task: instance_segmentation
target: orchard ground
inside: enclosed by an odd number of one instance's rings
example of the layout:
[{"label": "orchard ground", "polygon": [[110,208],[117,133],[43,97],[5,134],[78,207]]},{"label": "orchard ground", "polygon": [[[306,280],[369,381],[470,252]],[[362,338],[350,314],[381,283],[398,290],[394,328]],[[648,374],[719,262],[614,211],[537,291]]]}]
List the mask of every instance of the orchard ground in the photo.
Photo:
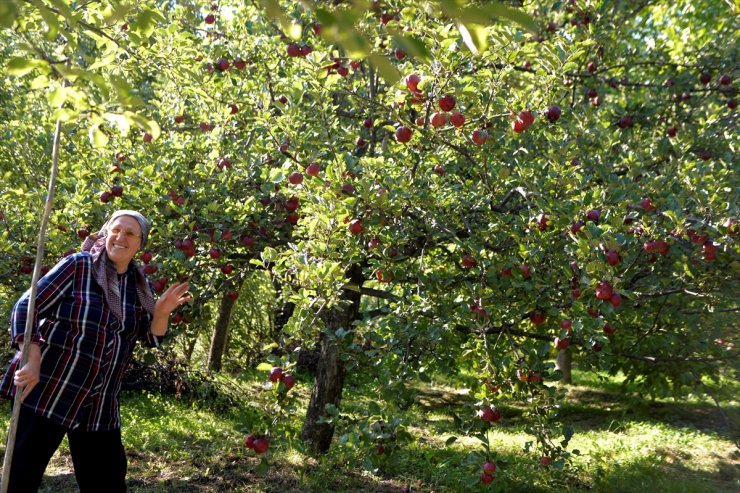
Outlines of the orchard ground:
[{"label": "orchard ground", "polygon": [[[418,385],[416,401],[404,413],[414,440],[393,453],[372,472],[362,468],[364,451],[335,446],[327,456],[319,459],[304,454],[290,441],[276,436],[267,455],[270,467],[266,475],[258,473],[259,459],[242,445],[248,430],[250,392],[265,382],[263,373],[221,378],[218,387],[239,389],[242,401],[226,407],[204,399],[182,399],[145,392],[126,392],[123,399],[124,440],[129,458],[129,492],[399,492],[403,491],[434,492],[471,491],[466,484],[480,475],[479,443],[476,437],[465,435],[466,417],[473,421],[473,399],[465,392],[438,382]],[[740,407],[736,401],[723,403],[720,410],[712,402],[688,398],[680,401],[643,399],[619,377],[607,377],[575,371],[575,382],[560,413],[576,430],[568,450],[580,449],[581,454],[563,471],[540,466],[537,459],[523,452],[525,441],[532,439],[524,430],[523,407],[502,407],[504,417],[491,434],[492,452],[499,467],[492,485],[475,484],[472,491],[560,492],[735,492],[740,485],[740,458],[737,429]],[[66,440],[47,470],[43,491],[61,493],[77,491]],[[342,411],[348,414],[368,408],[369,393],[360,386],[348,387]],[[296,386],[302,403],[307,402],[310,379],[302,377]],[[296,416],[290,425],[297,434],[303,416]],[[7,429],[9,415],[6,405],[2,410],[3,429]],[[334,442],[345,431],[339,425]],[[459,438],[447,447],[450,436]]]}]

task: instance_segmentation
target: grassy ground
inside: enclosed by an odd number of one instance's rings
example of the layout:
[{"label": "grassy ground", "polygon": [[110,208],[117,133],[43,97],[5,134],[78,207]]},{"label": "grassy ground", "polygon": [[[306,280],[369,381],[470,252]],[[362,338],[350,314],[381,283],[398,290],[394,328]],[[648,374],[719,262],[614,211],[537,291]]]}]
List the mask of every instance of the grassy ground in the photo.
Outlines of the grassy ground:
[{"label": "grassy ground", "polygon": [[[304,454],[287,441],[274,443],[268,455],[271,466],[266,475],[258,474],[259,461],[241,445],[248,426],[248,413],[239,408],[215,412],[202,402],[186,402],[151,394],[126,394],[123,401],[124,439],[129,459],[129,492],[324,492],[447,492],[480,491],[503,492],[629,492],[672,493],[740,491],[740,453],[733,439],[727,417],[712,404],[695,400],[650,402],[622,392],[616,380],[601,381],[592,376],[575,373],[579,385],[571,386],[562,414],[577,430],[568,449],[579,449],[581,454],[566,471],[545,470],[523,451],[524,443],[532,438],[523,431],[520,408],[504,408],[505,419],[490,436],[500,469],[492,485],[469,484],[480,474],[480,459],[472,453],[480,448],[476,438],[465,436],[455,416],[470,414],[470,397],[450,387],[427,385],[420,387],[416,403],[406,413],[414,440],[396,452],[381,468],[369,473],[362,466],[363,459],[357,451],[338,447],[320,461]],[[66,441],[52,460],[44,480],[43,492],[63,493],[76,491]],[[344,410],[362,409],[370,398],[351,391],[345,394]],[[724,407],[735,419],[740,411],[735,402]],[[1,423],[7,430],[8,406],[2,406]],[[308,399],[308,384],[298,384],[303,401]],[[302,417],[298,415],[288,428],[297,431]],[[448,448],[444,443],[452,434],[460,438]]]}]

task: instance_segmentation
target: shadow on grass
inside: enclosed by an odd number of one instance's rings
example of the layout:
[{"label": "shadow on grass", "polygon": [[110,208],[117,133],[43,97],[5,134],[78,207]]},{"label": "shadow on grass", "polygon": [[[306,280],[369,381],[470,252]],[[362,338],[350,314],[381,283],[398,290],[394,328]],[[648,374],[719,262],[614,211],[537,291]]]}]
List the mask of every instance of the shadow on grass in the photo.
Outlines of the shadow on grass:
[{"label": "shadow on grass", "polygon": [[[740,406],[723,406],[722,410],[708,403],[651,401],[634,396],[581,386],[569,386],[568,395],[560,410],[560,415],[563,420],[567,421],[578,431],[615,431],[629,422],[658,423],[677,429],[691,428],[710,433],[714,433],[729,440],[740,441],[737,429],[733,429],[732,422],[740,422]],[[451,433],[455,431],[456,423],[454,416],[465,419],[474,413],[472,406],[476,399],[468,395],[437,389],[422,388],[418,390],[416,402],[423,414],[447,415],[450,419],[426,420],[436,433]],[[501,404],[501,408],[508,425],[515,426],[520,422],[524,410],[522,406]]]}]

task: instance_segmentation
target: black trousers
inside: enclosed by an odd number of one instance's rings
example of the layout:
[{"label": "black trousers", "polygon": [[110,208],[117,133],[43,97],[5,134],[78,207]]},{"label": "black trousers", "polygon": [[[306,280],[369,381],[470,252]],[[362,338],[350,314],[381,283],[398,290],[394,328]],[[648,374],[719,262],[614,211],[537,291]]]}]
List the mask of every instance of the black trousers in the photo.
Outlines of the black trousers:
[{"label": "black trousers", "polygon": [[68,429],[26,408],[21,406],[17,430],[16,441],[12,460],[8,493],[36,493],[40,486],[46,467],[66,434],[68,438],[76,479],[81,493],[122,493],[126,491],[125,478],[127,470],[127,462],[121,438],[120,430],[106,431],[78,431]]}]

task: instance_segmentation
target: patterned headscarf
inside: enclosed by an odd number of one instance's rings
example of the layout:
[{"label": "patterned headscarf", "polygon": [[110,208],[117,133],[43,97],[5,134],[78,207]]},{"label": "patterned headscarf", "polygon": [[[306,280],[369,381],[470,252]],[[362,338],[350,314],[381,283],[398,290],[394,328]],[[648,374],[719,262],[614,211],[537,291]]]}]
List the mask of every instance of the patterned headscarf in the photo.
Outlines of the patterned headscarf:
[{"label": "patterned headscarf", "polygon": [[[149,223],[139,212],[125,210],[120,210],[115,212],[98,233],[89,235],[84,241],[81,250],[91,253],[93,260],[93,275],[96,281],[103,289],[106,300],[110,310],[119,321],[123,319],[120,289],[118,282],[118,276],[114,266],[108,259],[106,248],[107,225],[116,218],[122,215],[133,217],[141,224],[142,236],[141,246],[145,246],[149,231]],[[137,295],[139,303],[150,315],[154,315],[155,301],[142,267],[134,261],[134,269]]]}]

